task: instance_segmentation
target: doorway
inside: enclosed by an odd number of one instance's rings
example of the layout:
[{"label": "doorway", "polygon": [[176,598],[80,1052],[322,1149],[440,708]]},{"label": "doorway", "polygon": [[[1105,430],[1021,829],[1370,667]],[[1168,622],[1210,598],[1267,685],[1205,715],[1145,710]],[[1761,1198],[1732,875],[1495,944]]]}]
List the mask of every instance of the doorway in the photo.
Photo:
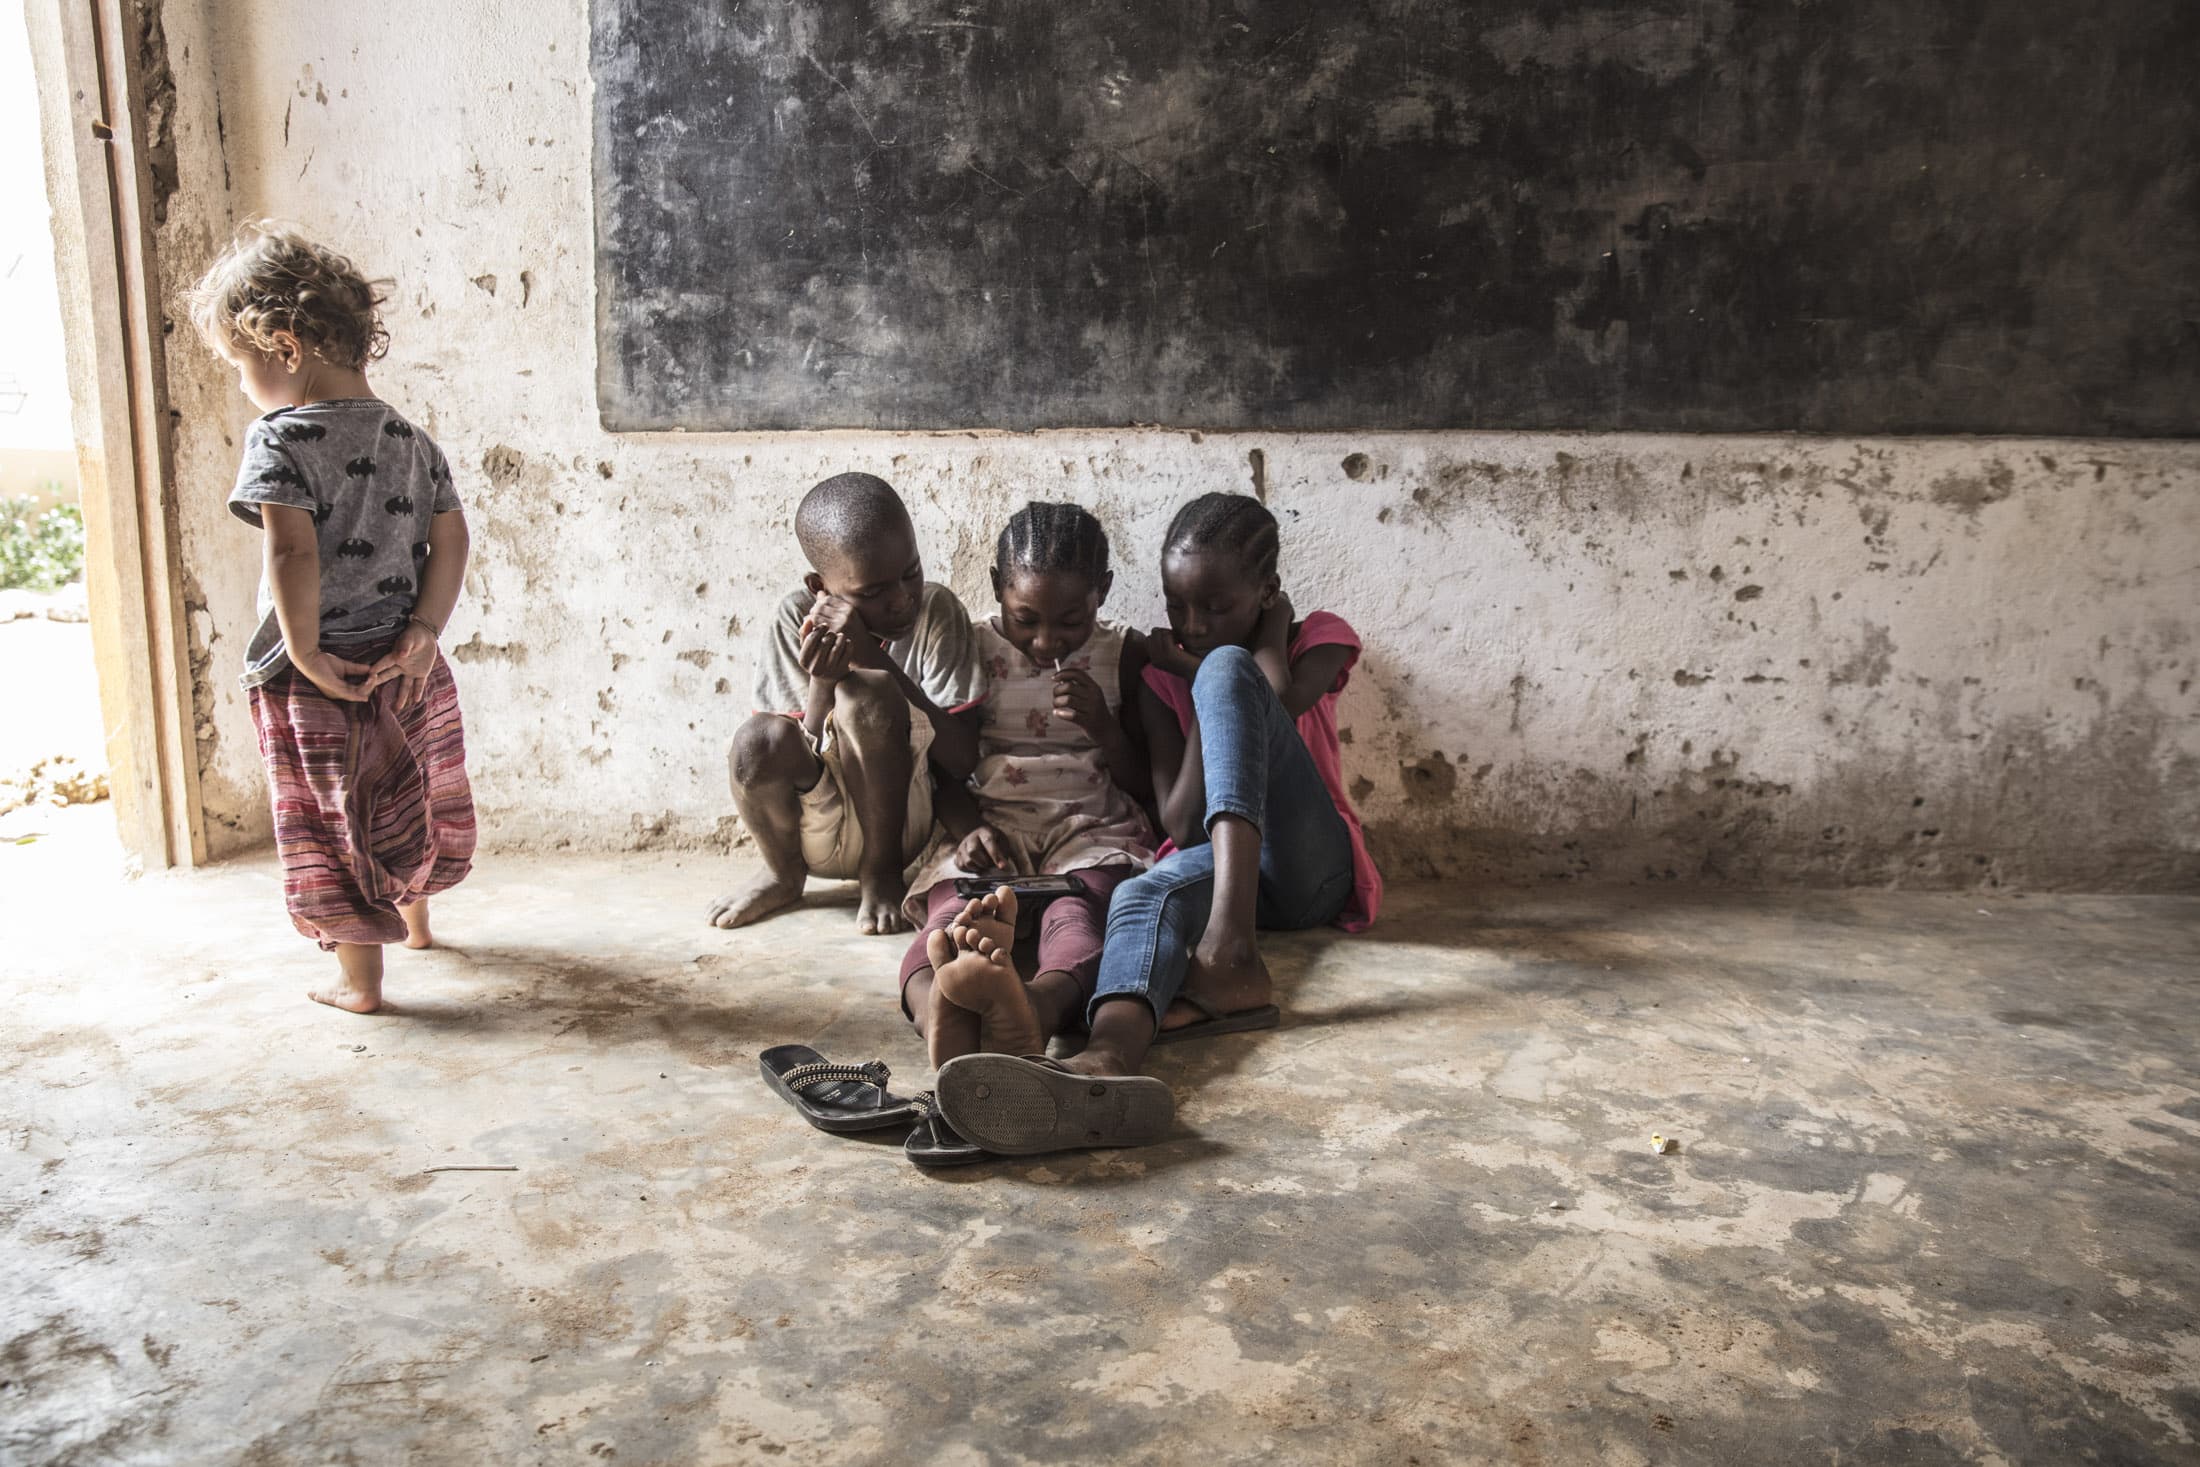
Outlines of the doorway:
[{"label": "doorway", "polygon": [[[151,282],[157,281],[137,48],[130,43],[141,11],[124,0],[31,0],[0,19],[1,113],[10,238],[0,244],[0,271],[20,256],[23,288],[0,299],[33,326],[16,374],[26,436],[64,436],[65,467],[38,481],[57,505],[73,494],[78,520],[44,502],[24,509],[27,535],[56,555],[80,522],[81,575],[61,581],[66,565],[40,560],[32,579],[75,589],[25,593],[66,598],[63,615],[80,614],[97,692],[97,748],[85,763],[103,765],[116,837],[129,861],[145,869],[201,864],[205,855],[182,614],[160,322]],[[63,724],[84,690],[81,667],[47,649],[43,685],[24,684],[18,706],[51,703],[53,720]],[[90,795],[96,787],[79,779],[68,793]],[[58,343],[64,365],[57,381],[52,348]]]}]

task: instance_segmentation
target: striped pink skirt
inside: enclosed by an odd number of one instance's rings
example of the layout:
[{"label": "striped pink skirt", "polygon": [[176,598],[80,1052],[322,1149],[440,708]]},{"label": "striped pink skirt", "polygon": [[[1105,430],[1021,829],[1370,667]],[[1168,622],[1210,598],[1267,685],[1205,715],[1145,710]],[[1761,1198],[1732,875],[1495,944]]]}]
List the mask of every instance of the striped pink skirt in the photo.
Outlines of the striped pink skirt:
[{"label": "striped pink skirt", "polygon": [[465,766],[462,718],[449,665],[439,654],[420,705],[397,710],[398,684],[384,684],[364,703],[337,702],[289,669],[249,693],[261,753],[267,767],[287,909],[297,929],[329,950],[341,943],[376,944],[402,940],[406,930],[397,908],[455,886],[469,871],[477,827]]}]

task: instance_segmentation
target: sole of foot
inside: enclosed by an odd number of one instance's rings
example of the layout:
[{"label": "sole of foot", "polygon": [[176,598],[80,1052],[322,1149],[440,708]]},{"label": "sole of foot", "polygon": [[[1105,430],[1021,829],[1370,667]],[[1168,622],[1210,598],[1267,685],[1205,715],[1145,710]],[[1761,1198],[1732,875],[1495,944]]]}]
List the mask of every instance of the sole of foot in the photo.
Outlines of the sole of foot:
[{"label": "sole of foot", "polygon": [[994,948],[991,954],[958,948],[946,932],[934,931],[927,939],[927,957],[933,967],[936,992],[950,1004],[979,1016],[978,1050],[1024,1056],[1043,1049],[1046,1037],[1008,949]]}]

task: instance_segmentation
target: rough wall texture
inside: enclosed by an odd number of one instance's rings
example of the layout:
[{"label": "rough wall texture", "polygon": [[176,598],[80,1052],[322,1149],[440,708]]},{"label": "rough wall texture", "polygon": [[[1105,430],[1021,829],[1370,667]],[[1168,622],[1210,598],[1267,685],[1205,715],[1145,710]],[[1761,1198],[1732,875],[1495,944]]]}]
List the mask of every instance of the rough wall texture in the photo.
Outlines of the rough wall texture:
[{"label": "rough wall texture", "polygon": [[[376,383],[443,442],[469,496],[477,559],[447,644],[462,679],[478,798],[493,842],[608,847],[724,841],[734,835],[721,758],[769,606],[802,569],[786,525],[800,491],[827,472],[858,467],[888,475],[911,502],[933,571],[981,610],[992,530],[1027,496],[1076,498],[1106,518],[1123,568],[1112,611],[1140,625],[1158,620],[1157,541],[1173,505],[1206,488],[1260,489],[1282,518],[1292,596],[1349,616],[1369,642],[1343,711],[1355,788],[1393,871],[1628,879],[2176,886],[2200,878],[2200,752],[2193,587],[2200,558],[2200,443],[1643,436],[1178,434],[615,436],[596,426],[587,22],[582,7],[392,5],[342,14],[249,0],[175,0],[166,7],[180,187],[162,236],[172,283],[197,271],[230,216],[294,217],[395,279],[392,352]],[[221,507],[248,407],[177,339],[178,456],[210,832],[219,851],[265,838],[264,794],[234,669],[251,624],[256,545]]]}]

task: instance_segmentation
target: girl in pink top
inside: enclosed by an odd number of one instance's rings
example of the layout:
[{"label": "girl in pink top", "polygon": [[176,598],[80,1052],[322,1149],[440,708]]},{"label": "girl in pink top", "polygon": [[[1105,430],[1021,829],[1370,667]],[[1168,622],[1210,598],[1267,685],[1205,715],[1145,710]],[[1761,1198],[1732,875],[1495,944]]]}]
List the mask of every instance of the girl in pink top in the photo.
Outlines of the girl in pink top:
[{"label": "girl in pink top", "polygon": [[[1154,791],[1163,830],[1171,840],[1152,869],[1116,887],[1088,1017],[1091,1041],[1081,1054],[1059,1063],[973,1055],[942,1071],[940,1096],[950,1121],[989,1150],[1049,1150],[1053,1145],[1124,1145],[1154,1138],[1166,1092],[1150,1097],[1132,1087],[1159,1087],[1152,1079],[1115,1079],[1086,1089],[1071,1086],[1063,1070],[1090,1077],[1136,1077],[1151,1043],[1273,1026],[1279,1021],[1255,928],[1302,929],[1330,923],[1363,930],[1378,912],[1381,883],[1342,785],[1334,703],[1359,652],[1359,640],[1343,619],[1322,611],[1296,622],[1278,575],[1278,525],[1253,497],[1210,493],[1188,504],[1175,517],[1164,545],[1162,578],[1170,624],[1148,636],[1140,699]],[[1023,1127],[1026,1112],[1054,1117],[1073,1110],[1075,1123]],[[1043,1090],[1054,1105],[1024,1104]]]}]

